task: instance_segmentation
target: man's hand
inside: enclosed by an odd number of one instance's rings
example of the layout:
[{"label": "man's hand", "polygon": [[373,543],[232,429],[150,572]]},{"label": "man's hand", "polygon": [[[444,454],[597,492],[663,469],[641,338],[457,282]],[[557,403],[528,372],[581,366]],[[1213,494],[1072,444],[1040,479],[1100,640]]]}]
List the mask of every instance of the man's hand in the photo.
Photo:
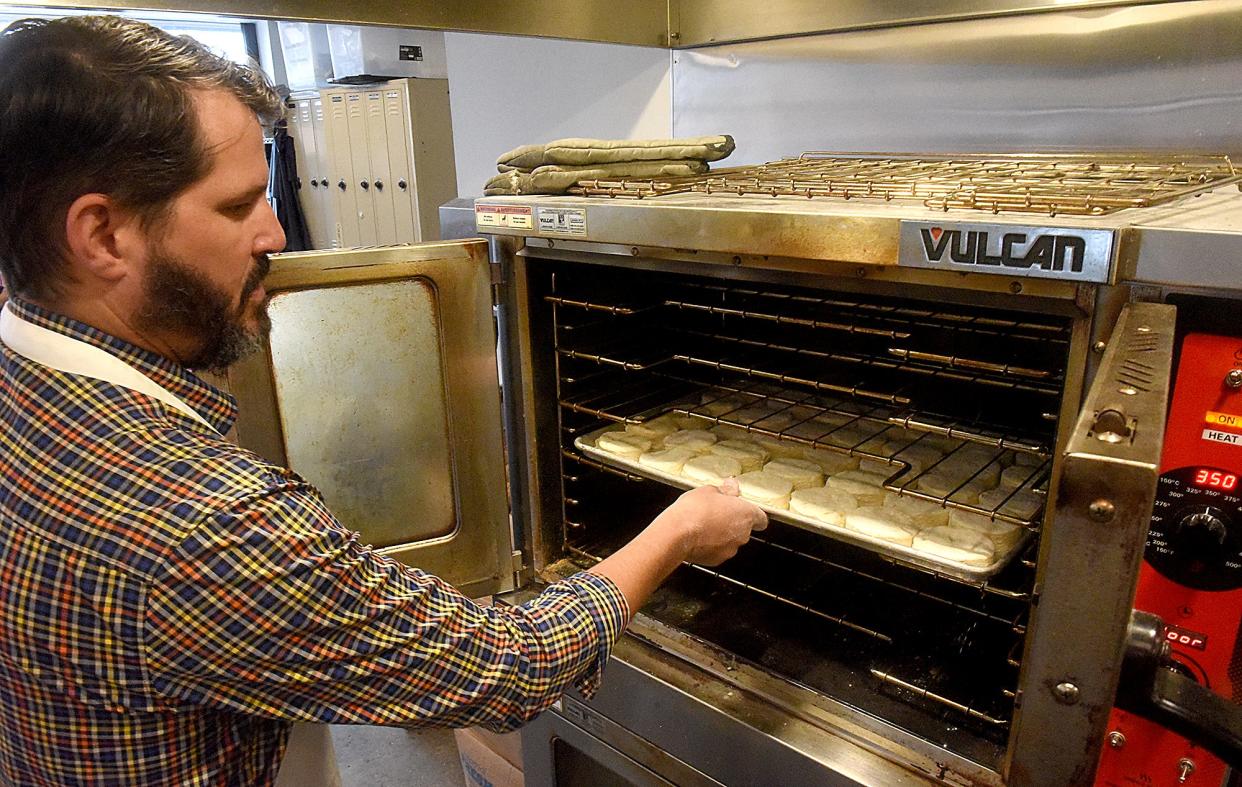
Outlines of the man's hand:
[{"label": "man's hand", "polygon": [[720,487],[703,487],[684,493],[631,542],[591,569],[591,572],[613,580],[626,598],[631,610],[637,610],[661,582],[683,562],[688,561],[710,566],[718,565],[734,555],[749,538],[752,531],[766,528],[767,515],[754,504],[739,498],[736,479],[729,479]]},{"label": "man's hand", "polygon": [[709,566],[716,566],[735,555],[739,548],[748,541],[752,531],[763,530],[767,525],[767,516],[758,506],[740,498],[736,479],[729,478],[719,487],[706,486],[684,493],[652,522],[650,528],[669,527],[680,533],[685,550],[683,560]]}]

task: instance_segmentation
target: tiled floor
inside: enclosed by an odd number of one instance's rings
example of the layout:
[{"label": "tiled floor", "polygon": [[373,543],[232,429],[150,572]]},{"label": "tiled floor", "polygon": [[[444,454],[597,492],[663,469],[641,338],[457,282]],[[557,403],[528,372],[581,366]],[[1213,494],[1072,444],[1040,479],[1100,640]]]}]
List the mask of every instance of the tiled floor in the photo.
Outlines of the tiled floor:
[{"label": "tiled floor", "polygon": [[465,783],[453,733],[449,730],[409,731],[397,728],[357,726],[332,726],[331,731],[342,787],[440,787],[447,784],[457,787]]}]

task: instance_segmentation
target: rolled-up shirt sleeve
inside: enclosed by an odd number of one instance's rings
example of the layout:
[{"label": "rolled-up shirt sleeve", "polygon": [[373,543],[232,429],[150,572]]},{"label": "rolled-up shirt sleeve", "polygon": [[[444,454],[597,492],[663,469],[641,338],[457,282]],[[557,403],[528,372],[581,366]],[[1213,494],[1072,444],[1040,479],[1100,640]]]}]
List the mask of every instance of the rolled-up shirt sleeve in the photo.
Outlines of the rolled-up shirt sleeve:
[{"label": "rolled-up shirt sleeve", "polygon": [[376,553],[334,519],[312,487],[292,484],[240,501],[195,529],[166,561],[147,589],[141,647],[151,684],[168,705],[208,706],[294,721],[422,726],[483,726],[497,730],[515,729],[548,707],[571,685],[593,693],[610,652],[631,614],[625,599],[611,579],[583,572],[549,586],[526,605],[482,607],[436,577]]}]

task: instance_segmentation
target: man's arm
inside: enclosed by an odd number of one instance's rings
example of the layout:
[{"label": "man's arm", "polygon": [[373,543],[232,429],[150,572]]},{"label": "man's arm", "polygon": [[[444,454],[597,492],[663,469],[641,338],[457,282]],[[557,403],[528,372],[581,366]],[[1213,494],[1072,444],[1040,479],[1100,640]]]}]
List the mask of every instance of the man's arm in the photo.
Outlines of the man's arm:
[{"label": "man's arm", "polygon": [[639,609],[655,589],[683,562],[693,562],[711,566],[717,565],[733,556],[748,539],[752,530],[763,530],[767,524],[766,514],[757,506],[738,497],[738,488],[736,479],[727,479],[720,489],[708,486],[685,493],[627,545],[592,568],[589,572],[611,579],[623,593],[631,610]]},{"label": "man's arm", "polygon": [[[710,489],[686,494],[650,525],[639,538],[588,573],[556,583],[522,606],[482,608],[439,579],[375,553],[337,523],[310,486],[291,484],[243,501],[197,529],[168,562],[149,589],[142,644],[152,686],[170,703],[214,707],[289,720],[400,725],[517,727],[547,707],[573,684],[590,691],[631,611],[683,558],[712,559],[733,552],[749,532],[753,506]],[[742,513],[748,519],[744,527],[732,521]],[[726,530],[729,537],[708,536]]]}]

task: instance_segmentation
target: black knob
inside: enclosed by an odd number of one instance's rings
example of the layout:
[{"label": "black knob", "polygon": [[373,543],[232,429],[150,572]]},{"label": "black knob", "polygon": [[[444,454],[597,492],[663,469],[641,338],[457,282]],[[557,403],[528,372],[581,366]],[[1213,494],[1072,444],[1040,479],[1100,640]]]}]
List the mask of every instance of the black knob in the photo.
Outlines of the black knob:
[{"label": "black knob", "polygon": [[311,187],[314,189],[314,188],[318,188],[319,184],[318,180],[313,178],[310,182]]},{"label": "black knob", "polygon": [[363,190],[369,190],[369,186],[370,186],[369,182],[366,180],[362,180],[361,182],[360,180],[360,185]]},{"label": "black knob", "polygon": [[302,181],[300,177],[299,177],[295,179],[295,188],[299,190],[301,190],[302,186]]},{"label": "black knob", "polygon": [[403,190],[403,191],[407,189],[407,183],[405,179],[399,179],[398,184],[399,189]]},{"label": "black knob", "polygon": [[1193,549],[1209,552],[1217,550],[1224,545],[1228,536],[1228,526],[1215,509],[1204,507],[1185,516],[1177,523],[1178,537],[1187,546]]},{"label": "black knob", "polygon": [[374,185],[377,191],[382,191],[384,185],[382,180],[376,179]]},{"label": "black knob", "polygon": [[341,191],[345,191],[347,187],[346,181],[342,179],[337,183],[338,187]]}]

